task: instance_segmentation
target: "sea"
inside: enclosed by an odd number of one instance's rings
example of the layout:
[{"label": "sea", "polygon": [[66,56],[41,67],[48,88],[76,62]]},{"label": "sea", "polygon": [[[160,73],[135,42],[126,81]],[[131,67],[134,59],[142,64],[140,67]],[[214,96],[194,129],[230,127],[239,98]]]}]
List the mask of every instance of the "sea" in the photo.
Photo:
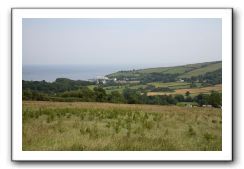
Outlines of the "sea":
[{"label": "sea", "polygon": [[104,76],[118,71],[125,70],[131,70],[136,68],[140,68],[140,66],[130,65],[132,66],[126,65],[23,65],[22,70],[22,78],[23,80],[34,81],[40,81],[44,80],[48,82],[52,82],[56,80],[58,78],[66,78],[74,80],[87,80],[96,78],[98,76]]}]

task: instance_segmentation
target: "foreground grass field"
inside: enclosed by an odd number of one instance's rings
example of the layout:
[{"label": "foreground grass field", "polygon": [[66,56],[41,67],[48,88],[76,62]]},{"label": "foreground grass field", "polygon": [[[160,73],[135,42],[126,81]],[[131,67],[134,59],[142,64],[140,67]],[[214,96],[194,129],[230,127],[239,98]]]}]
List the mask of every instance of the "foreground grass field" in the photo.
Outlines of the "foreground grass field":
[{"label": "foreground grass field", "polygon": [[131,150],[180,151],[184,150],[217,151],[222,151],[222,120],[221,109],[193,107],[193,108],[170,106],[142,105],[115,104],[107,103],[78,103],[56,102],[41,102],[35,101],[27,102],[23,101],[23,139],[22,137],[23,150],[33,150],[46,151],[57,150],[72,151],[95,150]]}]

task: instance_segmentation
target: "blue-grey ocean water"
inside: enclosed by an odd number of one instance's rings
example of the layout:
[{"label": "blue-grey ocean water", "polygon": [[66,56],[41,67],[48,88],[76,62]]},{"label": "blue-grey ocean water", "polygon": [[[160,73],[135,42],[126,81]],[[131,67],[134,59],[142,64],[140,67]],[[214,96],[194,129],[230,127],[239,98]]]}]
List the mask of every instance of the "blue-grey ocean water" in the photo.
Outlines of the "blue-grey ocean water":
[{"label": "blue-grey ocean water", "polygon": [[57,77],[58,78],[68,78],[74,80],[86,80],[95,78],[98,76],[102,76],[122,70],[130,70],[134,68],[135,68],[135,66],[115,65],[107,65],[109,66],[103,65],[24,65],[23,68],[22,72],[23,76],[23,80],[41,81],[44,80],[50,82],[55,81]]}]

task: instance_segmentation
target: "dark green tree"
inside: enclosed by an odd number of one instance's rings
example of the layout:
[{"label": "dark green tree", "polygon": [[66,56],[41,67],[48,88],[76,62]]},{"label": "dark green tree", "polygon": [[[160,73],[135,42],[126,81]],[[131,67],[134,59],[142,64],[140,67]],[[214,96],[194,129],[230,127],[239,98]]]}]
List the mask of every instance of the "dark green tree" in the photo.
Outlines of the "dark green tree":
[{"label": "dark green tree", "polygon": [[124,103],[125,101],[125,100],[122,94],[121,94],[117,91],[112,91],[108,96],[108,101],[114,103]]},{"label": "dark green tree", "polygon": [[213,106],[214,107],[218,107],[222,106],[222,97],[221,93],[214,91],[212,91],[209,97],[209,104]]},{"label": "dark green tree", "polygon": [[140,93],[135,90],[127,88],[123,90],[123,95],[125,99],[128,104],[134,104],[139,103],[140,99]]},{"label": "dark green tree", "polygon": [[194,99],[194,101],[198,103],[200,106],[205,105],[209,104],[208,103],[209,97],[209,95],[205,94],[201,94],[197,95]]},{"label": "dark green tree", "polygon": [[184,96],[180,94],[176,94],[178,95],[175,95],[175,99],[179,102],[183,102],[184,100]]},{"label": "dark green tree", "polygon": [[99,102],[103,102],[107,100],[107,95],[105,90],[101,87],[96,87],[92,90],[94,90],[95,98],[96,101]]}]

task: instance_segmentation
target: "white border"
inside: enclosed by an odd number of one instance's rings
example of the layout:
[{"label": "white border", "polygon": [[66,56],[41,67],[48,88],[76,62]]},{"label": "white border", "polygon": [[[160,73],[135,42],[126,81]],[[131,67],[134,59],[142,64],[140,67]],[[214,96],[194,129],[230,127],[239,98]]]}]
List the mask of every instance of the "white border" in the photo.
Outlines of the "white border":
[{"label": "white border", "polygon": [[[88,161],[92,160],[99,161],[107,160],[112,161],[116,161],[120,160],[127,161],[195,161],[232,161],[232,9],[12,9],[12,160],[17,161]],[[222,89],[223,93],[222,106],[222,151],[73,151],[22,151],[22,18],[222,18],[222,24]]]}]

